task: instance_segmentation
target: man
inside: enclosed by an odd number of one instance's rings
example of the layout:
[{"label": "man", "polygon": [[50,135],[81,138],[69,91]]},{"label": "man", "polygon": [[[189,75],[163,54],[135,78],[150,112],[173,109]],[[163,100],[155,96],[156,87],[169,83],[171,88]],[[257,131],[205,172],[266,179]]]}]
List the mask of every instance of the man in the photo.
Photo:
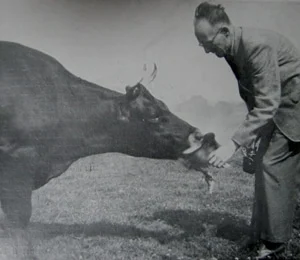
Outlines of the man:
[{"label": "man", "polygon": [[216,167],[223,167],[239,147],[247,149],[256,145],[258,140],[261,140],[255,168],[255,199],[252,218],[252,238],[261,243],[258,253],[258,259],[262,259],[275,253],[283,250],[285,245],[291,237],[293,216],[296,202],[296,181],[300,176],[300,54],[288,39],[277,33],[267,30],[238,27],[233,26],[222,6],[204,2],[196,8],[194,22],[195,35],[201,47],[203,47],[206,53],[212,53],[220,58],[224,57],[233,70],[238,82],[240,95],[247,105],[248,113],[244,121],[229,141],[209,155],[209,162]]}]

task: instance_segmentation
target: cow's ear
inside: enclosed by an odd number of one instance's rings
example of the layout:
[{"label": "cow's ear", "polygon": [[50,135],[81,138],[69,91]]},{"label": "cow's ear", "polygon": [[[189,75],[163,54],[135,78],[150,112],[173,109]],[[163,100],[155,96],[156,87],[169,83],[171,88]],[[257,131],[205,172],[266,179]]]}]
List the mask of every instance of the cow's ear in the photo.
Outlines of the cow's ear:
[{"label": "cow's ear", "polygon": [[127,99],[131,101],[132,100],[136,99],[139,95],[141,91],[141,88],[139,84],[136,85],[132,87],[128,86],[126,86],[126,95]]},{"label": "cow's ear", "polygon": [[128,105],[129,104],[126,104],[120,103],[119,109],[118,112],[119,112],[118,119],[119,120],[123,122],[129,122],[130,120],[130,111]]}]

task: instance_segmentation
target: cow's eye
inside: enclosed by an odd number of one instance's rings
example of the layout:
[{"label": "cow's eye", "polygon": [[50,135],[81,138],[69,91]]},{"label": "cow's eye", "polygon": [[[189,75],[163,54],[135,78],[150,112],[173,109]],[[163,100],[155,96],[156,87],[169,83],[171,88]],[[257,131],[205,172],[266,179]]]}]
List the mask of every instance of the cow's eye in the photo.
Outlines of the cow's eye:
[{"label": "cow's eye", "polygon": [[158,123],[160,121],[160,117],[154,117],[156,118],[151,118],[147,119],[148,122],[153,123]]}]

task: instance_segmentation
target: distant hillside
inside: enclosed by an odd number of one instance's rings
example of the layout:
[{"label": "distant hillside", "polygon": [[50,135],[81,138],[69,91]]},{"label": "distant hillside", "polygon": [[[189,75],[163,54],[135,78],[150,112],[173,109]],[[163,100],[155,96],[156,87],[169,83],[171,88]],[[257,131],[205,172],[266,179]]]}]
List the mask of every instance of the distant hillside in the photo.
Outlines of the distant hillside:
[{"label": "distant hillside", "polygon": [[233,133],[243,121],[245,117],[246,113],[246,106],[242,103],[232,103],[224,101],[220,101],[213,105],[201,96],[195,96],[190,99],[176,106],[174,112],[179,116],[186,120],[190,123],[198,127],[204,133],[208,132],[212,132],[216,133],[216,137],[218,141],[222,143],[226,138],[230,138]]}]

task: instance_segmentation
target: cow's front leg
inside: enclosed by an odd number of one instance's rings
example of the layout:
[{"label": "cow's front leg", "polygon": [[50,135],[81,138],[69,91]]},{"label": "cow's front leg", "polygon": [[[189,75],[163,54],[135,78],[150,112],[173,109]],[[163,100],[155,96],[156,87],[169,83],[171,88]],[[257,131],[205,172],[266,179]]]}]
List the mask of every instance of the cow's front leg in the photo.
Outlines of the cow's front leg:
[{"label": "cow's front leg", "polygon": [[30,260],[35,259],[33,252],[33,248],[31,243],[30,234],[28,233],[27,226],[29,222],[31,216],[32,210],[31,198],[32,194],[32,180],[30,176],[26,175],[23,171],[17,172],[12,170],[0,175],[0,197],[1,205],[2,209],[5,214],[6,218],[5,229],[7,232],[13,253],[14,256],[11,259],[17,258],[15,259]]},{"label": "cow's front leg", "polygon": [[34,251],[29,231],[25,228],[10,227],[6,227],[5,233],[7,233],[7,237],[1,239],[0,246],[1,249],[0,254],[0,259],[9,260],[37,260],[37,259],[34,254]]}]

